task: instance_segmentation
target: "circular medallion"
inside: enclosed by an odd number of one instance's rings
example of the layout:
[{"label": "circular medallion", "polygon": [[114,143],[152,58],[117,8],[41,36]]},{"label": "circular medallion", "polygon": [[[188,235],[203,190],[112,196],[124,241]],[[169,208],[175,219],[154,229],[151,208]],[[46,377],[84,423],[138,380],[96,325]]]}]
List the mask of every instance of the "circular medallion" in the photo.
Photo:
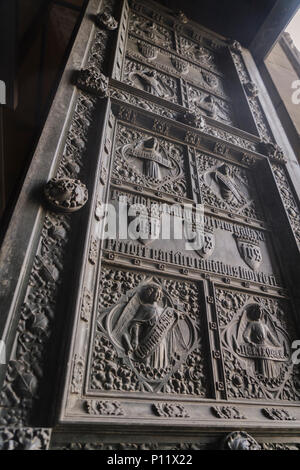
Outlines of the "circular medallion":
[{"label": "circular medallion", "polygon": [[83,207],[86,203],[88,199],[88,191],[85,185],[81,181],[68,178],[54,178],[49,181],[45,187],[44,192],[47,202],[55,209],[64,212],[73,212],[77,211]]}]

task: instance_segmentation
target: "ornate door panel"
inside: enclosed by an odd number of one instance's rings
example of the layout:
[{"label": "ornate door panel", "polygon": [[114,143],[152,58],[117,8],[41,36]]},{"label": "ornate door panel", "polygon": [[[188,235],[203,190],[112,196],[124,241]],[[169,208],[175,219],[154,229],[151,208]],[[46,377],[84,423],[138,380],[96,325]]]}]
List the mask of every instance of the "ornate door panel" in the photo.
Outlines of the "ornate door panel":
[{"label": "ornate door panel", "polygon": [[[100,2],[100,12],[93,20],[88,47],[80,67],[74,72],[75,90],[57,152],[60,156],[51,180],[44,191],[48,204],[31,272],[24,284],[25,299],[21,307],[21,320],[11,349],[11,360],[5,378],[1,401],[2,423],[13,426],[13,416],[17,416],[22,403],[22,418],[14,418],[18,424],[33,425],[40,406],[37,391],[48,387],[42,372],[45,366],[59,389],[53,421],[58,422],[52,446],[61,448],[72,442],[72,434],[78,424],[82,430],[79,447],[83,449],[94,432],[95,442],[104,439],[108,444],[117,445],[119,438],[114,431],[127,434],[125,447],[148,441],[150,449],[163,439],[172,446],[198,443],[199,449],[207,443],[207,431],[216,436],[215,446],[225,432],[233,432],[226,445],[231,448],[236,435],[252,448],[267,446],[270,438],[283,430],[300,443],[300,367],[293,361],[293,342],[299,337],[299,319],[296,317],[300,208],[285,165],[286,156],[277,145],[259,99],[259,88],[251,81],[240,44],[216,36],[190,21],[182,13],[178,15],[151,2]],[[62,365],[58,375],[46,352]],[[239,429],[248,429],[259,444]],[[44,394],[50,404],[54,399],[50,392]]]}]

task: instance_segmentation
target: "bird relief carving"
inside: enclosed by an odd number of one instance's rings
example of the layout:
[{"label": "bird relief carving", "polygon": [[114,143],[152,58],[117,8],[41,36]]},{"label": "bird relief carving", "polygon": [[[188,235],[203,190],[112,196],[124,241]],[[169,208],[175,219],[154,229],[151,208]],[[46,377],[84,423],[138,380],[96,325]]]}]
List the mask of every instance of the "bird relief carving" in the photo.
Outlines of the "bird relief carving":
[{"label": "bird relief carving", "polygon": [[128,68],[133,70],[128,73],[128,82],[133,86],[153,95],[163,99],[170,100],[173,102],[177,102],[177,90],[176,81],[169,77],[160,73],[153,69],[145,68],[141,67],[138,63],[137,66],[129,66]]},{"label": "bird relief carving", "polygon": [[205,155],[201,156],[202,162],[198,164],[202,195],[206,203],[231,211],[248,216],[253,216],[257,218],[261,216],[256,207],[256,203],[251,196],[248,178],[240,168],[216,160],[212,160],[208,167]]},{"label": "bird relief carving", "polygon": [[158,190],[182,196],[186,195],[186,183],[184,171],[184,157],[182,148],[166,140],[162,139],[120,126],[118,132],[118,141],[113,172],[116,177],[121,180]]}]

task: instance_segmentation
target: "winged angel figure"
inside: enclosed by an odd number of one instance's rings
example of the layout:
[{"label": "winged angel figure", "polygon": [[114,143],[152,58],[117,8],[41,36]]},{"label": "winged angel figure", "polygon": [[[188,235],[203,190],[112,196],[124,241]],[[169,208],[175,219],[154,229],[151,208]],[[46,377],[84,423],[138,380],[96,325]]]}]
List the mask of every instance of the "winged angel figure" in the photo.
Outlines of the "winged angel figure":
[{"label": "winged angel figure", "polygon": [[192,325],[185,316],[182,304],[176,304],[160,285],[151,279],[132,291],[118,304],[102,311],[99,322],[100,328],[106,331],[120,356],[128,358],[131,363],[138,362],[155,369],[165,369],[173,365],[179,357],[190,350],[195,341],[195,336]]}]

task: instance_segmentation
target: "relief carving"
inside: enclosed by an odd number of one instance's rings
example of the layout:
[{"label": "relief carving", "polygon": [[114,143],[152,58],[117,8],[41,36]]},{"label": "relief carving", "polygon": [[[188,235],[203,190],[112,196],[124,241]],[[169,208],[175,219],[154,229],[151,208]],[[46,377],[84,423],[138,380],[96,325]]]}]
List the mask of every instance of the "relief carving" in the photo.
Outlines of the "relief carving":
[{"label": "relief carving", "polygon": [[198,128],[200,130],[204,130],[206,125],[206,123],[204,117],[200,114],[196,112],[184,112],[178,114],[178,120],[184,124],[194,127]]},{"label": "relief carving", "polygon": [[193,344],[192,333],[184,342],[183,335],[183,329],[190,328],[190,325],[183,324],[181,318],[183,314],[180,307],[171,305],[170,298],[164,298],[163,293],[159,284],[149,283],[141,288],[130,300],[127,305],[123,306],[123,312],[114,312],[114,308],[105,315],[105,321],[111,333],[110,338],[113,343],[127,354],[135,362],[139,362],[149,367],[159,369],[167,369],[170,365],[172,360],[175,355],[180,355],[188,349],[188,346]]},{"label": "relief carving", "polygon": [[216,292],[217,302],[217,310],[220,326],[228,397],[243,398],[256,398],[294,400],[299,400],[299,370],[291,361],[291,337],[293,333],[292,320],[288,315],[287,304],[275,299],[252,296],[218,288]]},{"label": "relief carving", "polygon": [[223,441],[222,445],[222,449],[227,450],[260,450],[260,446],[248,433],[241,431],[237,431],[231,433],[227,435]]},{"label": "relief carving", "polygon": [[134,13],[131,13],[130,18],[129,29],[130,33],[140,36],[145,39],[151,40],[153,42],[163,47],[172,48],[172,34],[167,28],[148,19],[138,15]]},{"label": "relief carving", "polygon": [[283,151],[278,145],[272,142],[266,141],[268,142],[263,141],[260,145],[260,150],[263,154],[268,156],[269,158],[277,161],[283,163],[286,161]]},{"label": "relief carving", "polygon": [[289,451],[287,450],[299,451],[300,449],[300,445],[295,443],[296,444],[292,444],[274,443],[263,443],[261,444],[261,448],[262,450],[275,451]]},{"label": "relief carving", "polygon": [[189,20],[188,18],[182,10],[179,10],[176,14],[176,16],[181,23],[186,24],[190,21]]},{"label": "relief carving", "polygon": [[239,253],[248,266],[256,272],[259,268],[263,259],[260,247],[259,241],[254,238],[247,235],[239,236],[236,235],[235,237]]},{"label": "relief carving", "polygon": [[122,443],[108,443],[90,442],[88,443],[78,442],[67,443],[65,446],[55,446],[53,450],[70,450],[74,451],[79,450],[140,450],[179,450],[204,450],[207,448],[207,444],[197,443],[190,443],[186,442],[182,443],[159,443],[155,442],[133,443],[126,442]]},{"label": "relief carving", "polygon": [[109,30],[114,30],[118,28],[118,23],[115,19],[111,14],[109,10],[110,9],[105,9],[102,13],[98,14],[96,18],[96,22],[98,26],[107,28]]},{"label": "relief carving", "polygon": [[195,250],[202,258],[207,259],[212,255],[215,249],[215,237],[214,233],[213,228],[204,225],[204,229],[201,224],[200,227],[193,227],[193,231],[194,233],[193,238],[190,239],[187,234],[187,240],[194,240],[195,244],[201,248]]},{"label": "relief carving", "polygon": [[202,153],[197,153],[196,158],[201,194],[204,203],[222,209],[249,217],[258,219],[262,218],[256,201],[250,193],[250,186],[253,192],[254,181],[250,179],[250,175],[245,169],[230,163],[223,163],[219,160]]},{"label": "relief carving", "polygon": [[[10,359],[8,364],[0,399],[1,407],[1,422],[9,426],[21,426],[31,422],[35,406],[40,398],[39,391],[40,386],[46,376],[51,377],[52,369],[45,367],[50,365],[47,359],[48,344],[53,333],[53,325],[56,321],[61,293],[59,288],[63,278],[68,241],[71,229],[77,232],[69,215],[49,211],[44,214],[43,224],[40,238],[37,242],[36,253],[33,261],[28,284],[24,286],[24,298],[18,314],[18,322]],[[94,118],[97,99],[92,96],[86,96],[79,91],[70,119],[70,123],[66,133],[65,145],[55,178],[65,178],[78,179],[86,161],[85,154],[90,128]],[[100,67],[105,57],[105,50],[107,43],[107,36],[105,31],[98,31],[96,35],[98,42],[97,62]],[[114,5],[114,1],[109,1],[110,6]],[[89,53],[88,62],[92,60]]]},{"label": "relief carving", "polygon": [[238,53],[242,52],[242,47],[240,42],[236,40],[229,38],[227,41],[229,48],[233,50],[234,52],[238,52]]},{"label": "relief carving", "polygon": [[69,212],[74,212],[79,210],[85,205],[88,200],[88,191],[85,185],[81,181],[68,178],[52,178],[47,184],[44,189],[44,193],[47,201],[53,208],[59,211],[68,213]]},{"label": "relief carving", "polygon": [[174,418],[187,418],[190,416],[189,415],[184,406],[180,404],[162,403],[158,403],[153,405],[153,409],[156,414],[161,417]]},{"label": "relief carving", "polygon": [[8,427],[4,428],[0,428],[0,450],[20,450],[24,451],[43,450],[47,450],[49,446],[51,433],[51,429],[41,428],[11,428]]},{"label": "relief carving", "polygon": [[151,188],[180,196],[186,196],[186,181],[184,175],[184,157],[182,147],[161,138],[153,137],[149,135],[123,126],[119,126],[117,134],[117,144],[115,154],[113,172],[113,177],[117,179],[146,187]]},{"label": "relief carving", "polygon": [[185,142],[188,144],[196,147],[200,145],[201,141],[201,136],[200,136],[194,132],[192,132],[188,131],[185,136]]},{"label": "relief carving", "polygon": [[141,100],[140,98],[123,91],[117,90],[110,87],[110,97],[117,99],[123,102],[128,103],[159,115],[159,116],[174,119],[176,119],[177,113],[176,111],[173,111],[167,108],[165,108],[145,99]]},{"label": "relief carving", "polygon": [[73,370],[71,382],[71,393],[75,394],[79,394],[81,392],[81,388],[83,380],[84,368],[84,360],[82,356],[75,355],[73,365]]},{"label": "relief carving", "polygon": [[205,130],[206,133],[217,138],[221,139],[226,142],[231,143],[240,147],[247,150],[253,151],[257,151],[256,144],[231,133],[211,126],[206,123]]},{"label": "relief carving", "polygon": [[189,106],[192,111],[197,111],[204,115],[220,121],[224,122],[228,124],[232,124],[233,113],[230,105],[226,102],[215,96],[202,91],[202,90],[196,88],[188,85],[188,92]]},{"label": "relief carving", "polygon": [[216,417],[222,419],[247,419],[245,415],[243,415],[239,409],[235,407],[229,406],[213,406],[215,407],[211,407],[211,410]]},{"label": "relief carving", "polygon": [[141,54],[146,58],[150,60],[153,60],[157,58],[158,53],[158,49],[150,44],[141,41],[137,41],[138,49]]},{"label": "relief carving", "polygon": [[135,124],[137,116],[137,113],[131,109],[125,106],[121,106],[119,110],[118,115],[119,119],[127,121],[132,123]]},{"label": "relief carving", "polygon": [[275,408],[264,408],[263,410],[262,408],[262,413],[268,418],[272,420],[287,421],[295,421],[296,419],[294,416],[290,415],[290,414],[287,410]]},{"label": "relief carving", "polygon": [[[269,142],[274,140],[273,136],[268,123],[265,116],[260,103],[258,97],[253,95],[252,90],[251,92],[252,94],[251,99],[248,100],[260,137],[265,141]],[[246,88],[246,92],[249,88],[249,85],[248,85],[251,80],[250,76],[246,68],[243,58],[242,58],[240,45],[235,40],[231,45],[231,55],[238,74],[241,82]]]},{"label": "relief carving", "polygon": [[258,96],[259,92],[258,88],[257,87],[254,82],[250,81],[245,83],[244,82],[244,87],[247,94],[249,98],[255,98]]},{"label": "relief carving", "polygon": [[109,416],[122,416],[125,414],[123,409],[120,403],[116,401],[104,401],[88,400],[84,402],[85,409],[90,415]]},{"label": "relief carving", "polygon": [[284,167],[273,163],[271,164],[274,176],[286,210],[297,244],[300,249],[300,213],[299,208],[293,193],[285,171]]},{"label": "relief carving", "polygon": [[94,237],[92,237],[90,243],[89,255],[88,256],[89,261],[92,265],[96,265],[98,259],[99,251],[99,239]]},{"label": "relief carving", "polygon": [[166,122],[161,120],[155,119],[153,125],[152,129],[156,132],[162,134],[166,136],[169,134],[169,124]]},{"label": "relief carving", "polygon": [[108,96],[108,78],[102,73],[94,66],[89,67],[91,68],[84,69],[79,72],[77,77],[76,84],[77,86],[85,91],[95,94],[98,98],[104,98]]},{"label": "relief carving", "polygon": [[189,69],[189,64],[186,62],[174,56],[172,56],[171,59],[172,64],[178,73],[183,74],[183,75],[188,73]]},{"label": "relief carving", "polygon": [[179,103],[178,94],[178,85],[177,80],[154,69],[152,69],[144,65],[133,61],[127,60],[125,66],[123,81],[134,87],[142,90],[160,98],[176,103]]},{"label": "relief carving", "polygon": [[81,307],[81,319],[86,322],[88,322],[90,319],[91,312],[93,303],[92,305],[93,298],[91,293],[86,287],[84,290]]},{"label": "relief carving", "polygon": [[[121,271],[105,271],[99,312],[93,359],[91,382],[92,389],[123,390],[164,391],[168,393],[207,394],[204,376],[204,363],[201,354],[201,330],[196,312],[199,308],[197,286],[193,284],[169,280]],[[112,286],[114,294],[107,293],[109,284]]]},{"label": "relief carving", "polygon": [[199,62],[203,66],[217,71],[217,67],[215,54],[208,49],[199,44],[184,37],[180,37],[180,41],[181,51],[182,55],[194,61]]}]

